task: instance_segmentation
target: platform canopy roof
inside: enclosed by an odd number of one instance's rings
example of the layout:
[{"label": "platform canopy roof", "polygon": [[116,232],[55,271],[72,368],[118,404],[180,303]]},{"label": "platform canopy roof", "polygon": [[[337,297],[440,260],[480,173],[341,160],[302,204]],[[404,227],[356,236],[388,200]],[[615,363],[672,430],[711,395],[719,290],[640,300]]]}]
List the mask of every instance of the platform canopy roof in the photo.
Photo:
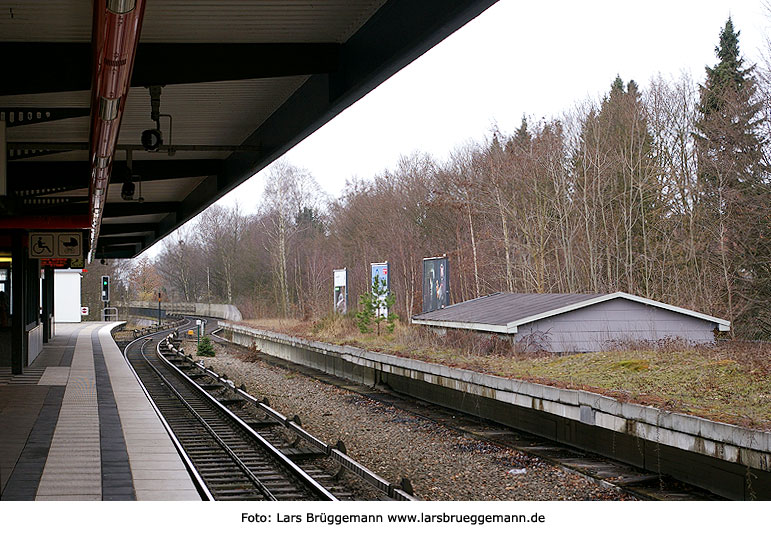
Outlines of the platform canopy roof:
[{"label": "platform canopy roof", "polygon": [[[490,6],[495,0],[146,0],[139,38],[115,148],[110,162],[109,183],[92,248],[92,258],[123,258],[136,256],[256,173],[372,89]],[[96,12],[106,3],[117,9],[143,0],[78,0],[14,1],[0,0],[0,55],[3,59],[3,74],[0,78],[0,119],[6,122],[7,196],[0,196],[0,228],[49,229],[64,227],[95,228],[81,222],[92,217],[94,203],[92,142],[95,108],[92,87],[94,81]],[[160,123],[164,144],[158,152],[145,151],[139,141],[143,131],[157,127],[151,117],[151,87],[160,87],[160,114]],[[135,192],[127,201],[120,195],[126,180],[134,184]]]}]

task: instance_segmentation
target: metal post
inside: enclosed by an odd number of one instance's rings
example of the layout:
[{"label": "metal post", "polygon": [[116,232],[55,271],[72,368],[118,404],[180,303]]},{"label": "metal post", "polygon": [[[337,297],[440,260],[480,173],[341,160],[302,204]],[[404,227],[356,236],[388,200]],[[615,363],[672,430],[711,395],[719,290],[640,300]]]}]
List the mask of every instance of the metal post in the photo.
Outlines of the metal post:
[{"label": "metal post", "polygon": [[161,292],[158,292],[158,324],[160,327],[161,323]]},{"label": "metal post", "polygon": [[7,157],[8,149],[7,145],[6,124],[4,119],[0,123],[0,196],[7,196]]},{"label": "metal post", "polygon": [[[27,263],[27,271],[29,287],[27,296],[30,315],[27,318],[27,324],[25,327],[25,337],[29,346],[29,334],[27,333],[32,325],[37,326],[41,325],[41,308],[40,310],[41,296],[40,259],[29,259]],[[29,366],[29,348],[26,349],[24,366]],[[35,353],[33,358],[40,354]]]},{"label": "metal post", "polygon": [[207,265],[207,302],[210,308],[211,304],[211,300],[210,281],[210,269]]},{"label": "metal post", "polygon": [[44,269],[43,290],[42,301],[43,339],[44,343],[48,343],[53,336],[51,329],[51,317],[53,313],[52,302],[53,282],[54,272],[52,267],[46,266]]},{"label": "metal post", "polygon": [[24,295],[26,284],[23,275],[25,266],[25,250],[22,243],[23,233],[15,230],[12,235],[12,253],[11,286],[12,325],[11,332],[11,366],[12,374],[18,375],[23,373],[24,346],[25,329],[24,304],[25,300]]},{"label": "metal post", "polygon": [[51,268],[51,276],[49,290],[49,306],[50,312],[49,325],[50,335],[49,340],[56,336],[55,323],[55,273],[53,268]]}]

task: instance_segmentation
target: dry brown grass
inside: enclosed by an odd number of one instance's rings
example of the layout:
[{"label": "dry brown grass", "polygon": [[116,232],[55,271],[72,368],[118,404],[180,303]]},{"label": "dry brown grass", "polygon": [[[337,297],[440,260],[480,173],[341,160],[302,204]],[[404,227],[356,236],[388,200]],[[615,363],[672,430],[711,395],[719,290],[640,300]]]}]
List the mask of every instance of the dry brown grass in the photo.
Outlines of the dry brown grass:
[{"label": "dry brown grass", "polygon": [[252,327],[274,331],[287,334],[302,334],[307,328],[307,323],[297,319],[289,318],[262,318],[258,319],[251,319],[241,322],[244,324]]}]

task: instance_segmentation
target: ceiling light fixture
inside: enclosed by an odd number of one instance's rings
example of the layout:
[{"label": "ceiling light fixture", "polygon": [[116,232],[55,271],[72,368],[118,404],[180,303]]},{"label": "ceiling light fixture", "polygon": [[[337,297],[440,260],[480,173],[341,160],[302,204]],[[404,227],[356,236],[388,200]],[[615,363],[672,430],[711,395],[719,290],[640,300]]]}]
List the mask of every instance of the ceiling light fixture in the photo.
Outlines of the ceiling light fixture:
[{"label": "ceiling light fixture", "polygon": [[141,135],[141,143],[145,150],[152,152],[155,152],[159,150],[162,144],[162,134],[160,129],[149,129],[143,131]]},{"label": "ceiling light fixture", "polygon": [[99,115],[102,120],[107,121],[111,121],[117,118],[119,112],[120,106],[120,97],[112,99],[104,97],[100,97],[100,102]]},{"label": "ceiling light fixture", "polygon": [[[156,127],[153,129],[144,130],[141,135],[141,143],[146,151],[155,152],[159,150],[163,144],[163,136],[160,124],[160,117],[169,117],[169,140],[171,143],[172,127],[172,119],[171,115],[160,113],[160,101],[163,86],[156,85],[148,87],[151,99],[151,118],[155,123]],[[169,155],[173,155],[173,147],[169,145]]]},{"label": "ceiling light fixture", "polygon": [[115,14],[119,15],[128,13],[134,10],[136,4],[136,0],[106,0],[106,6],[107,10]]},{"label": "ceiling light fixture", "polygon": [[121,190],[121,196],[125,201],[129,201],[133,200],[136,188],[135,184],[131,181],[126,180],[123,184]]},{"label": "ceiling light fixture", "polygon": [[93,260],[101,221],[115,148],[130,82],[146,4],[146,0],[94,0],[93,5],[94,14],[91,34],[95,52],[92,66],[91,121],[90,159],[92,163],[89,191],[91,212],[89,261]]}]

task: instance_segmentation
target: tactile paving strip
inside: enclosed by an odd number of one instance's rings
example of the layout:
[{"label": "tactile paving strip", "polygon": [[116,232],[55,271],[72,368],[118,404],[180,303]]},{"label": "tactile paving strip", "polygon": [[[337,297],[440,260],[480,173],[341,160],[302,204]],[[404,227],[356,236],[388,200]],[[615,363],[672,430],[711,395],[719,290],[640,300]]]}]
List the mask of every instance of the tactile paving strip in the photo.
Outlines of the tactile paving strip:
[{"label": "tactile paving strip", "polygon": [[66,386],[68,382],[70,371],[70,367],[57,367],[49,366],[44,371],[37,384],[43,386]]},{"label": "tactile paving strip", "polygon": [[108,328],[102,328],[99,333],[104,359],[109,375],[123,430],[137,500],[187,500],[200,501],[200,497],[191,480],[181,459],[168,434],[137,381],[122,353],[112,339]]},{"label": "tactile paving strip", "polygon": [[100,439],[96,382],[91,341],[91,331],[96,326],[89,326],[80,331],[74,352],[71,369],[58,420],[45,466],[36,495],[36,500],[102,500]]},{"label": "tactile paving strip", "polygon": [[102,484],[102,500],[136,500],[127,449],[109,374],[105,363],[102,346],[99,337],[99,330],[93,330],[91,337],[98,398],[101,456]]}]

